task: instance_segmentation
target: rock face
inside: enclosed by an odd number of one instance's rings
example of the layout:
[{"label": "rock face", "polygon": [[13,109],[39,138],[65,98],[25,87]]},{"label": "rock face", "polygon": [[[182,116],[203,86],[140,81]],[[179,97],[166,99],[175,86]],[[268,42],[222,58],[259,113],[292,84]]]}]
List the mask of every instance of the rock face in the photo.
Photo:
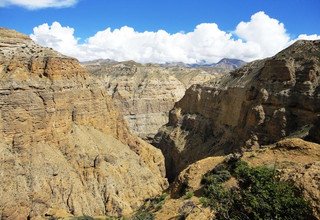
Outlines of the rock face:
[{"label": "rock face", "polygon": [[34,219],[46,216],[69,215],[88,215],[92,216],[107,215],[125,215],[130,213],[141,204],[144,199],[159,194],[167,185],[165,176],[163,156],[159,150],[131,134],[128,130],[126,124],[105,88],[103,84],[94,79],[76,60],[62,55],[48,48],[41,47],[33,43],[29,37],[10,30],[0,29],[0,174],[1,178],[0,187],[0,219]]},{"label": "rock face", "polygon": [[221,155],[243,149],[250,149],[269,144],[288,136],[306,136],[313,125],[315,125],[310,134],[314,140],[319,129],[316,123],[318,119],[320,110],[320,88],[319,84],[320,72],[320,41],[299,41],[273,57],[253,62],[220,78],[208,82],[203,85],[195,85],[188,89],[185,95],[170,112],[168,124],[161,128],[154,141],[164,154],[166,159],[166,166],[169,179],[173,180],[181,170],[191,163],[211,155]]},{"label": "rock face", "polygon": [[123,110],[123,113],[131,131],[145,140],[152,139],[160,127],[168,122],[168,114],[176,102],[182,98],[186,90],[190,85],[207,81],[217,77],[217,72],[213,69],[208,68],[205,70],[199,68],[195,69],[177,66],[169,67],[165,67],[154,64],[148,64],[144,65],[131,61],[118,63],[107,60],[99,60],[83,63],[88,70],[101,79],[110,94],[113,98],[119,108]]}]

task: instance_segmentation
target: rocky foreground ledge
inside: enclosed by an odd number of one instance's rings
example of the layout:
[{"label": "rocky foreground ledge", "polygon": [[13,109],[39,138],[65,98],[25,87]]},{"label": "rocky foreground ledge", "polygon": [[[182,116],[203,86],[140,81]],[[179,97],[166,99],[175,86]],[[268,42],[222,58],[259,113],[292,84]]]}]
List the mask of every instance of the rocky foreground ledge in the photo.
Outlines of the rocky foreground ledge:
[{"label": "rocky foreground ledge", "polygon": [[0,28],[0,174],[1,178],[0,187],[0,219],[40,219],[45,217],[78,216],[85,215],[96,216],[109,215],[118,216],[130,214],[139,207],[144,199],[160,194],[167,185],[164,167],[164,160],[160,151],[130,133],[121,115],[102,85],[89,74],[75,59],[61,55],[53,50],[36,45],[29,37],[14,31]]}]

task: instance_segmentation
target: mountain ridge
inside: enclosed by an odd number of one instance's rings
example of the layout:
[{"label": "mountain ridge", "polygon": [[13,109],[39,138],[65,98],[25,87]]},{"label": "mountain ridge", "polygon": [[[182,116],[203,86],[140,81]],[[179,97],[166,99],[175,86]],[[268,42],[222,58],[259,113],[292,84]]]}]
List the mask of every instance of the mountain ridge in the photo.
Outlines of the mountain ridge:
[{"label": "mountain ridge", "polygon": [[[196,63],[173,62],[159,63],[146,63],[141,65],[153,65],[157,66],[158,65],[164,67],[177,67],[194,68],[215,67],[219,68],[223,68],[231,70],[233,70],[242,66],[247,62],[244,61],[239,59],[229,58],[222,58],[221,60],[216,63],[208,63],[204,61],[203,61]],[[97,63],[120,63],[133,62],[138,63],[138,62],[127,60],[129,61],[118,61],[110,59],[95,59],[95,60],[80,62],[85,65]]]}]

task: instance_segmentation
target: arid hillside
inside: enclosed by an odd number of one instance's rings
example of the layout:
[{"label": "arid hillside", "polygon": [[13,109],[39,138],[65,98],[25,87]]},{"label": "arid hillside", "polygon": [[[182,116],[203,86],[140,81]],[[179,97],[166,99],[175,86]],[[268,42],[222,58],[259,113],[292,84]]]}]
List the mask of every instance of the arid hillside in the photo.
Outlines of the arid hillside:
[{"label": "arid hillside", "polygon": [[29,37],[14,31],[0,28],[0,173],[1,177],[0,190],[0,219],[41,219],[45,217],[78,216],[86,215],[95,216],[111,215],[116,216],[128,215],[140,206],[144,199],[158,195],[167,187],[163,157],[160,151],[130,133],[119,111],[115,106],[104,85],[90,75],[75,59],[61,55],[51,49],[38,46]]}]

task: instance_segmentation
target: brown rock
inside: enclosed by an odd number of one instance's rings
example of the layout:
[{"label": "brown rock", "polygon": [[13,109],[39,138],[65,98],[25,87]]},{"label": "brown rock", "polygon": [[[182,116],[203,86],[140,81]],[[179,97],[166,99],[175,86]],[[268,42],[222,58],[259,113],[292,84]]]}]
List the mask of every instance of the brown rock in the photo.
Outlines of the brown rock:
[{"label": "brown rock", "polygon": [[201,182],[203,175],[209,172],[210,171],[219,164],[223,162],[226,158],[221,156],[221,157],[217,156],[219,157],[209,157],[198,161],[189,166],[181,172],[174,182],[171,186],[171,193],[173,197],[179,197],[184,196],[180,194],[183,188],[194,192],[195,191],[199,190],[201,187]]},{"label": "brown rock", "polygon": [[[279,140],[289,136],[305,137],[317,120],[320,109],[320,89],[319,85],[320,79],[320,62],[319,58],[320,50],[320,41],[298,41],[293,45],[271,58],[255,61],[220,78],[214,79],[202,85],[195,85],[188,89],[184,97],[176,103],[174,109],[170,111],[169,123],[161,128],[159,132],[155,137],[154,144],[162,150],[166,159],[166,166],[168,177],[171,181],[188,165],[207,156],[219,155],[252,148],[274,143]],[[315,126],[310,134],[315,140],[319,125]]]},{"label": "brown rock", "polygon": [[132,213],[147,198],[160,194],[167,185],[165,177],[163,156],[160,151],[130,133],[123,118],[109,96],[103,85],[92,77],[75,59],[64,56],[50,49],[41,47],[35,44],[26,36],[10,30],[0,29],[0,164],[1,181],[0,186],[0,216],[4,219],[35,219],[53,215],[62,216],[74,215],[78,216],[85,215],[95,216],[102,215],[126,215]]},{"label": "brown rock", "polygon": [[83,64],[88,70],[100,78],[117,105],[122,110],[131,131],[144,139],[148,140],[152,139],[160,127],[168,122],[168,116],[169,110],[173,108],[174,104],[183,97],[185,90],[193,84],[197,84],[205,82],[214,78],[218,77],[218,73],[210,68],[203,69],[199,68],[175,67],[166,67],[155,64],[140,64],[132,61],[122,62],[114,62],[106,60],[89,61]]}]

